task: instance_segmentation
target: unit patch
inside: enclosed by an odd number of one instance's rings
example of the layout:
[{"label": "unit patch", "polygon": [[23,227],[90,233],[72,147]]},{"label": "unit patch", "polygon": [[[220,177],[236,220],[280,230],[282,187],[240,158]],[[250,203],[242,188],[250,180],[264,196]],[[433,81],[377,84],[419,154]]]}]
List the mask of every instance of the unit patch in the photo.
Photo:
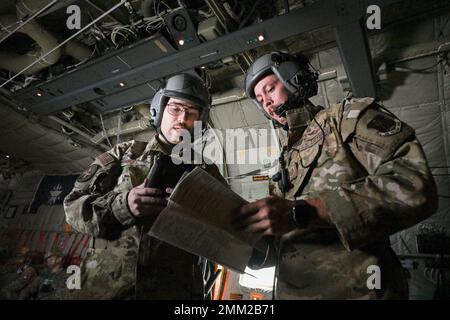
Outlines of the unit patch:
[{"label": "unit patch", "polygon": [[90,180],[95,174],[99,168],[99,165],[95,164],[93,164],[79,176],[76,181],[82,183]]},{"label": "unit patch", "polygon": [[[299,148],[298,146],[299,151],[303,151],[323,141],[324,139],[323,132],[326,135],[330,134],[331,130],[329,126],[325,126],[323,123],[320,128],[316,125],[312,125],[314,126],[308,128],[303,135],[301,140],[299,141],[300,145]],[[298,145],[298,143],[297,142],[294,146]]]},{"label": "unit patch", "polygon": [[377,130],[378,134],[381,136],[390,136],[399,133],[401,129],[401,125],[402,125],[401,121],[389,115],[385,114],[378,114],[368,123],[367,128],[369,129],[373,129]]}]

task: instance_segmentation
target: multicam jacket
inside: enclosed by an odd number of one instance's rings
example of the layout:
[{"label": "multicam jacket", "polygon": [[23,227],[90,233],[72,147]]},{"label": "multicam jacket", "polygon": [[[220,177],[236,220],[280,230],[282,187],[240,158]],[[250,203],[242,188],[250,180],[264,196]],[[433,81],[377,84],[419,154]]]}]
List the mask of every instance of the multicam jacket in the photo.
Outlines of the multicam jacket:
[{"label": "multicam jacket", "polygon": [[[94,236],[89,253],[82,263],[81,272],[82,279],[81,288],[73,297],[83,299],[203,299],[203,280],[198,264],[198,257],[151,237],[147,233],[156,217],[145,221],[139,221],[131,214],[127,205],[127,195],[130,190],[143,182],[153,165],[156,155],[162,152],[168,154],[155,137],[149,143],[134,141],[122,143],[98,157],[84,173],[78,178],[72,191],[64,200],[64,206],[67,222],[77,230]],[[222,179],[217,167],[202,165],[205,170],[217,178]]]},{"label": "multicam jacket", "polygon": [[[402,268],[389,243],[389,235],[418,223],[436,211],[438,202],[435,183],[427,165],[427,161],[421,146],[415,137],[414,130],[380,107],[370,98],[348,100],[317,113],[306,129],[296,127],[296,110],[290,110],[287,115],[290,130],[285,148],[284,157],[291,187],[284,195],[276,184],[272,193],[290,200],[319,198],[325,206],[334,226],[329,228],[311,228],[294,230],[274,241],[264,262],[255,258],[253,267],[260,267],[265,264],[277,264],[277,284],[275,294],[277,299],[399,299],[408,297],[408,287]],[[376,275],[382,283],[378,287]]]}]

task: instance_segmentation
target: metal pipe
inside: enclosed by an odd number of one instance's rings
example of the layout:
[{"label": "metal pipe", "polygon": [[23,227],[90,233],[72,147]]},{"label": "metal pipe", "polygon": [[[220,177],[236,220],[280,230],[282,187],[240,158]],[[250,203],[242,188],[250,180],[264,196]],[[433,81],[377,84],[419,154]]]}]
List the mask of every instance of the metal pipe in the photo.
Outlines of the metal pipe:
[{"label": "metal pipe", "polygon": [[56,47],[42,56],[34,62],[9,79],[3,83],[0,87],[4,86],[16,78],[20,75],[25,71],[34,65],[42,60],[60,47],[64,45],[68,42],[87,29],[110,13],[125,3],[126,0],[121,0],[121,2],[117,4],[100,16],[71,36]]},{"label": "metal pipe", "polygon": [[[26,34],[35,41],[39,48],[38,50],[32,50],[25,54],[18,54],[11,52],[0,51],[0,68],[16,73],[32,63],[38,57],[39,57],[59,44],[56,38],[35,20],[22,27],[18,32]],[[76,41],[72,40],[59,50],[55,51],[45,59],[38,64],[23,72],[26,75],[33,75],[45,68],[46,68],[58,62],[62,53],[73,57],[82,62],[90,58],[92,54],[91,50],[84,45]],[[18,18],[12,15],[7,15],[3,16],[0,16],[0,23],[3,24]]]},{"label": "metal pipe", "polygon": [[28,19],[13,30],[0,40],[0,44],[1,43],[14,33],[32,20],[41,13],[48,9],[50,7],[54,5],[59,0],[54,0],[48,4],[41,9],[39,10],[35,13]]},{"label": "metal pipe", "polygon": [[[16,13],[18,19],[23,19],[31,15],[31,14],[52,0],[16,0]],[[37,18],[40,18],[63,8],[65,9],[71,4],[79,0],[59,0],[58,3],[53,6],[40,14]]]},{"label": "metal pipe", "polygon": [[212,100],[212,106],[216,106],[235,102],[246,99],[247,98],[244,92],[241,93],[243,94],[236,94],[228,96],[216,98]]},{"label": "metal pipe", "polygon": [[[32,20],[26,25],[17,31],[26,34],[40,47],[36,50],[32,50],[27,53],[22,55],[11,52],[0,51],[0,68],[12,71],[16,73],[32,63],[34,60],[53,48],[58,45],[58,40],[35,20]],[[32,75],[47,67],[56,63],[60,58],[62,50],[57,50],[37,64],[25,71],[24,72],[25,75]],[[3,23],[17,19],[14,15],[8,15],[4,16],[0,16],[1,23]]]},{"label": "metal pipe", "polygon": [[91,50],[88,47],[81,43],[76,41],[70,41],[64,46],[63,50],[64,54],[71,56],[75,58],[79,61],[84,61],[90,58],[92,54]]},{"label": "metal pipe", "polygon": [[126,135],[145,130],[151,128],[148,118],[144,118],[124,124],[119,127],[109,129],[97,134],[93,137],[91,137],[91,141],[96,144],[100,143],[109,137],[120,135]]},{"label": "metal pipe", "polygon": [[[388,65],[391,65],[412,60],[415,60],[420,58],[424,58],[429,56],[436,55],[442,52],[445,52],[450,50],[450,46],[448,50],[443,50],[441,49],[450,43],[447,43],[449,42],[441,44],[438,48],[432,50],[421,53],[414,54],[412,55],[408,55],[408,52],[401,57],[395,60],[389,61],[387,61]],[[411,47],[413,48],[409,50],[408,49],[404,51],[414,51],[415,47]]]},{"label": "metal pipe", "polygon": [[225,30],[227,34],[228,33],[229,33],[228,23],[227,25],[228,20],[226,15],[221,8],[221,4],[216,0],[205,0],[206,3],[210,8],[214,14],[218,19],[219,22]]},{"label": "metal pipe", "polygon": [[[77,128],[71,124],[55,116],[48,116],[49,118],[62,125],[73,131],[83,137],[94,143],[93,141],[93,137]],[[110,148],[104,144],[100,143],[96,144],[99,145],[101,147],[105,150],[109,150]]]},{"label": "metal pipe", "polygon": [[318,82],[321,82],[329,80],[334,79],[337,77],[337,72],[336,70],[333,70],[319,74]]}]

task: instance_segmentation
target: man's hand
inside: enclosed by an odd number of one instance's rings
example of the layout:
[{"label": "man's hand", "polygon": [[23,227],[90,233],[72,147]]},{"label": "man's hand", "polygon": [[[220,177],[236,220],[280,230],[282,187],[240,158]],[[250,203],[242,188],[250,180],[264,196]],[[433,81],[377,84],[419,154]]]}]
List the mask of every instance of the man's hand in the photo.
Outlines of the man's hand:
[{"label": "man's hand", "polygon": [[232,222],[235,228],[246,232],[257,233],[264,235],[281,235],[295,229],[295,225],[292,216],[293,201],[283,199],[276,196],[271,196],[245,205],[235,212],[235,215]]},{"label": "man's hand", "polygon": [[[142,184],[131,189],[128,195],[127,199],[128,205],[132,214],[137,218],[148,217],[148,216],[157,215],[166,207],[167,203],[166,196],[161,189],[151,188],[146,188],[145,185],[148,179],[146,179]],[[167,188],[165,193],[171,193],[173,189]]]}]

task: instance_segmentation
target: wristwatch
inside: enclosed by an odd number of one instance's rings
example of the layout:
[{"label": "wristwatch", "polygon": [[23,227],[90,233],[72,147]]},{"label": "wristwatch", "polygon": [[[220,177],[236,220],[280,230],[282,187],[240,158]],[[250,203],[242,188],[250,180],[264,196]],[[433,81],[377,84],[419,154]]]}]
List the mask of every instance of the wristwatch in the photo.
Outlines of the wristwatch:
[{"label": "wristwatch", "polygon": [[309,224],[311,220],[317,212],[315,207],[308,204],[306,201],[302,200],[295,200],[294,203],[292,211],[292,215],[294,223],[298,229],[306,229]]}]

